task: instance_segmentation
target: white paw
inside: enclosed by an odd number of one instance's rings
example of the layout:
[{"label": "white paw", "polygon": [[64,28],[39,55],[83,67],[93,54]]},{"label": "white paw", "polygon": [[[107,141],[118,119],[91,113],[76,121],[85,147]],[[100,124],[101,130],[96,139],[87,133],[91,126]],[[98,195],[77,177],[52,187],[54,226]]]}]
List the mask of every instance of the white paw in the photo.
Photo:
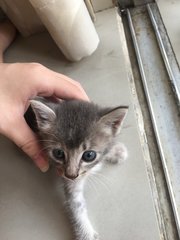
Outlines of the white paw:
[{"label": "white paw", "polygon": [[94,232],[93,240],[99,240],[99,236],[98,233]]},{"label": "white paw", "polygon": [[99,240],[99,236],[96,232],[92,232],[90,233],[85,233],[80,235],[82,236],[76,236],[75,240]]},{"label": "white paw", "polygon": [[105,160],[109,162],[114,164],[121,163],[122,163],[127,159],[128,155],[127,149],[124,144],[120,143],[116,143],[118,144],[114,145],[110,151],[106,156]]}]

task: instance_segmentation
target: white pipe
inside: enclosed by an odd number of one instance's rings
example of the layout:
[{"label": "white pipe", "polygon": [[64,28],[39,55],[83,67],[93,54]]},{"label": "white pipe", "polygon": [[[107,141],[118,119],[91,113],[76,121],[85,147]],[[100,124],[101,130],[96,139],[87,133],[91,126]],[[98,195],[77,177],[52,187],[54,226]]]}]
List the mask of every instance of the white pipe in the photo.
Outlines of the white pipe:
[{"label": "white pipe", "polygon": [[87,56],[92,54],[96,49],[99,43],[99,39],[93,23],[90,17],[87,9],[83,0],[30,0],[31,3],[42,21],[50,33],[52,37],[58,46],[64,54],[68,59],[74,61],[78,61]]}]

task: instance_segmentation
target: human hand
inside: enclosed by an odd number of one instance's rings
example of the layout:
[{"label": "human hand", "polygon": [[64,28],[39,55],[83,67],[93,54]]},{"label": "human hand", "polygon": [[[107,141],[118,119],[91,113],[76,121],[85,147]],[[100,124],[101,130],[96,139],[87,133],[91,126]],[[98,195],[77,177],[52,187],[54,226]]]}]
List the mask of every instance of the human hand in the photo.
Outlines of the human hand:
[{"label": "human hand", "polygon": [[26,153],[35,163],[43,172],[47,171],[49,166],[47,161],[44,156],[36,136],[29,127],[26,122],[24,118],[24,114],[29,106],[29,100],[37,96],[42,96],[46,97],[53,96],[63,99],[76,99],[89,100],[85,92],[79,83],[63,75],[50,70],[42,65],[37,63],[16,63],[10,64],[0,63],[0,70],[1,74],[0,81],[0,107],[1,111],[0,120],[0,133],[4,135],[10,139]]}]

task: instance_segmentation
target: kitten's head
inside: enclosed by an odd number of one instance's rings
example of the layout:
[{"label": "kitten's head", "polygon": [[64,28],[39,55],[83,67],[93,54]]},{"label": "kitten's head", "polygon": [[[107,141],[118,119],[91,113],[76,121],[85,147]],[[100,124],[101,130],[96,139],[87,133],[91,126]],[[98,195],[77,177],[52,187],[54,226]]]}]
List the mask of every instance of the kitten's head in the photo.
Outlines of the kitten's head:
[{"label": "kitten's head", "polygon": [[85,174],[100,163],[111,144],[119,132],[124,118],[128,109],[127,107],[107,108],[101,108],[92,103],[77,100],[67,101],[63,101],[50,107],[46,104],[32,99],[31,106],[35,114],[36,118],[39,136],[44,146],[46,152],[51,162],[55,164],[61,171],[63,177],[70,179],[74,179]]}]

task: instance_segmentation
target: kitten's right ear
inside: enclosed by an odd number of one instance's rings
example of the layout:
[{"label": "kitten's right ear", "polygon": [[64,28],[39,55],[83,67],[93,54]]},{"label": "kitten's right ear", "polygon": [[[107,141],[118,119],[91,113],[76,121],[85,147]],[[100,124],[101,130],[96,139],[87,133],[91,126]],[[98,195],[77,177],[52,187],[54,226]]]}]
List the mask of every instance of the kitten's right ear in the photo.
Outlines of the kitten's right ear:
[{"label": "kitten's right ear", "polygon": [[42,130],[46,130],[50,128],[52,122],[56,119],[56,115],[54,111],[46,105],[43,103],[39,101],[35,100],[30,100],[30,104],[35,114],[37,122],[38,128]]},{"label": "kitten's right ear", "polygon": [[102,124],[107,128],[112,130],[112,133],[115,135],[119,134],[119,133],[121,129],[122,124],[128,111],[128,107],[126,106],[120,106],[113,109],[101,117],[100,122]]}]

